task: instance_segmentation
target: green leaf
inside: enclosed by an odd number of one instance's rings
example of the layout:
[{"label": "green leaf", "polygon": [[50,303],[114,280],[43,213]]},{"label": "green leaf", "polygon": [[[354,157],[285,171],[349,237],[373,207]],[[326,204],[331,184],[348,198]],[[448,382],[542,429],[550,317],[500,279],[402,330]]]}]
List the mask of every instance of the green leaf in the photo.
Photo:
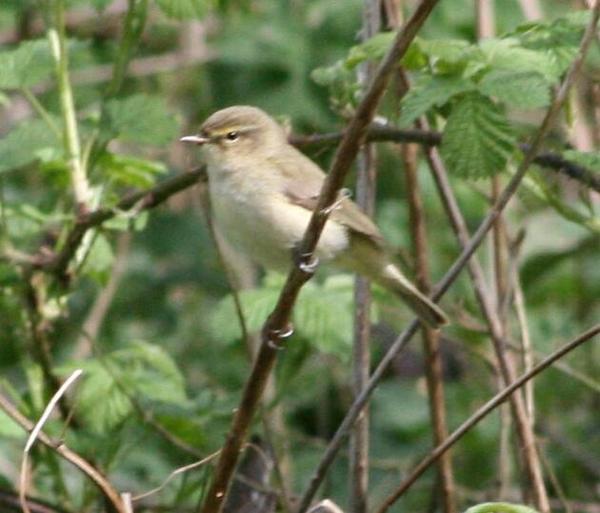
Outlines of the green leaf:
[{"label": "green leaf", "polygon": [[109,100],[106,105],[107,121],[103,128],[108,135],[114,137],[143,144],[158,146],[169,143],[177,136],[178,125],[174,116],[168,112],[164,99],[160,97],[138,94],[129,97]]},{"label": "green leaf", "polygon": [[36,84],[49,77],[53,67],[53,63],[48,44],[46,40],[36,40],[21,43],[16,49],[0,52],[0,89],[16,89],[24,87],[29,87]]},{"label": "green leaf", "polygon": [[411,125],[417,118],[426,113],[433,107],[440,107],[447,103],[453,96],[470,90],[475,87],[473,83],[456,76],[445,77],[441,76],[423,76],[410,90],[401,103],[401,115],[399,121],[399,125],[403,127]]},{"label": "green leaf", "polygon": [[518,108],[531,109],[542,107],[550,104],[550,85],[543,75],[537,72],[519,71],[515,72],[506,70],[494,70],[484,76],[479,85],[480,92],[488,96],[494,97],[500,101]]},{"label": "green leaf", "polygon": [[110,275],[114,258],[112,248],[105,236],[101,234],[97,234],[86,258],[82,271],[82,273],[93,278],[96,281],[102,284],[106,283]]},{"label": "green leaf", "polygon": [[477,47],[464,40],[456,39],[423,39],[419,38],[417,41],[422,51],[431,59],[433,64],[437,64],[440,61],[451,64],[465,63],[471,56],[474,51],[478,51]]},{"label": "green leaf", "polygon": [[140,341],[135,341],[128,347],[111,354],[110,364],[114,364],[122,373],[121,377],[125,386],[134,393],[155,401],[162,401],[177,404],[182,406],[187,404],[184,379],[172,358],[162,347]]},{"label": "green leaf", "polygon": [[123,155],[105,152],[99,160],[99,164],[107,175],[118,184],[143,188],[152,186],[155,182],[155,176],[166,173],[167,169],[164,163]]},{"label": "green leaf", "polygon": [[143,342],[135,342],[125,348],[115,351],[99,359],[83,362],[79,361],[62,366],[58,372],[68,372],[76,368],[81,368],[85,371],[77,389],[78,410],[94,432],[105,433],[126,419],[133,411],[132,399],[139,402],[157,401],[183,405],[187,403],[183,378],[170,356],[162,348]]},{"label": "green leaf", "polygon": [[585,152],[574,150],[566,150],[563,154],[564,158],[572,161],[580,165],[588,168],[596,172],[600,172],[600,152]]},{"label": "green leaf", "polygon": [[22,427],[17,424],[14,420],[1,410],[0,411],[0,437],[23,439],[26,433]]},{"label": "green leaf", "polygon": [[[337,275],[327,279],[322,285],[310,281],[303,288],[294,310],[294,326],[297,334],[307,339],[311,345],[324,352],[334,354],[347,359],[352,338],[352,328],[353,280],[351,275]],[[262,287],[252,290],[241,291],[240,296],[247,327],[250,332],[258,332],[275,305],[283,284],[283,276],[276,274],[268,274]],[[215,338],[231,343],[236,342],[241,338],[241,332],[237,322],[232,322],[236,317],[232,296],[227,296],[218,304],[211,317],[211,330]]]},{"label": "green leaf", "polygon": [[479,44],[488,65],[492,70],[507,70],[513,72],[538,73],[542,75],[550,82],[557,80],[560,75],[560,71],[554,58],[546,52],[534,50],[522,47],[517,39],[511,38],[503,39],[486,39]]},{"label": "green leaf", "polygon": [[464,513],[538,513],[537,510],[527,506],[519,504],[515,504],[503,502],[491,502],[489,503],[484,503],[478,504],[467,509]]},{"label": "green leaf", "polygon": [[180,20],[184,20],[204,17],[208,11],[210,5],[208,0],[156,0],[157,4],[163,13],[169,17]]},{"label": "green leaf", "polygon": [[477,93],[472,93],[464,96],[453,108],[445,128],[441,148],[442,155],[450,171],[458,176],[465,178],[475,178],[492,176],[503,169],[515,146],[515,140],[511,128],[502,112],[491,100]]},{"label": "green leaf", "polygon": [[60,155],[60,143],[54,134],[49,128],[47,124],[41,120],[29,120],[20,124],[9,132],[4,138],[0,140],[0,173],[14,169],[28,164],[37,160],[46,159]]},{"label": "green leaf", "polygon": [[395,32],[380,32],[363,43],[351,48],[344,64],[350,69],[354,69],[358,64],[368,60],[379,60],[386,54],[392,43],[395,37]]}]

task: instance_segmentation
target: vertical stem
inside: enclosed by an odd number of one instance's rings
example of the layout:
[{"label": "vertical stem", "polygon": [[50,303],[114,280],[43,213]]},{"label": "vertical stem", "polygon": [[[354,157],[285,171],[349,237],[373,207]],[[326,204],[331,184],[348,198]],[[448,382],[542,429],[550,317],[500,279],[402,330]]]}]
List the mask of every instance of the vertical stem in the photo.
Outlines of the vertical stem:
[{"label": "vertical stem", "polygon": [[[526,475],[533,494],[533,501],[537,509],[543,513],[550,512],[548,498],[543,479],[540,462],[535,445],[535,436],[525,406],[522,394],[517,391],[510,399],[514,422],[520,443],[520,450]],[[499,373],[505,386],[514,381],[516,374],[514,361],[511,355],[506,352],[505,334],[501,323],[493,307],[493,303],[486,285],[484,274],[477,258],[473,256],[467,265],[477,299],[485,319],[488,325],[499,366]],[[436,148],[427,148],[427,157],[445,208],[461,247],[465,248],[468,243],[469,235],[464,218],[459,208],[449,183],[447,173]],[[420,123],[420,128],[426,128],[426,124],[423,119]]]},{"label": "vertical stem", "polygon": [[68,69],[68,53],[66,48],[65,17],[63,0],[52,0],[50,16],[51,22],[47,34],[55,64],[55,70],[59,92],[64,134],[64,146],[71,174],[72,187],[77,208],[80,213],[89,210],[91,199],[91,191],[81,157],[81,148],[73,96]]},{"label": "vertical stem", "polygon": [[[417,170],[417,146],[413,144],[405,144],[403,148],[403,159],[405,166],[409,205],[411,233],[415,255],[416,273],[416,282],[419,289],[428,296],[431,289],[431,281],[427,258],[428,251],[427,246],[425,221],[419,186]],[[441,445],[448,436],[447,418],[445,405],[442,362],[440,350],[440,331],[431,329],[422,323],[421,330],[426,359],[425,366],[431,416],[433,427],[433,439],[436,446]],[[446,452],[438,461],[437,471],[440,488],[441,509],[445,513],[456,513],[456,493],[450,452]]]},{"label": "vertical stem", "polygon": [[[504,236],[503,216],[499,214],[492,227],[493,271],[495,287],[495,301],[496,315],[503,334],[507,334],[507,319],[504,308],[506,295],[508,295],[506,261],[506,240]],[[498,495],[500,499],[505,497],[510,485],[511,473],[511,462],[510,439],[511,428],[510,407],[507,403],[499,406],[500,426],[498,457]],[[489,0],[475,0],[477,31],[478,39],[492,38],[495,33],[495,15],[493,3]],[[501,183],[499,175],[494,175],[491,180],[491,201],[493,205],[497,201],[501,191]],[[498,389],[502,388],[503,384],[502,373],[495,363]]]},{"label": "vertical stem", "polygon": [[[355,279],[355,290],[354,295],[355,309],[353,353],[353,389],[355,398],[360,395],[369,379],[370,363],[370,311],[372,299],[370,281],[358,275]],[[366,513],[368,505],[369,463],[369,413],[366,407],[357,419],[350,438],[350,513]],[[357,162],[358,166],[356,192],[356,201],[367,215],[372,216],[374,212],[376,181],[376,155],[374,146],[366,143],[359,154]],[[381,28],[380,0],[364,0],[362,35],[363,42],[377,33]],[[359,80],[366,89],[374,72],[374,64],[367,62],[359,70]]]}]

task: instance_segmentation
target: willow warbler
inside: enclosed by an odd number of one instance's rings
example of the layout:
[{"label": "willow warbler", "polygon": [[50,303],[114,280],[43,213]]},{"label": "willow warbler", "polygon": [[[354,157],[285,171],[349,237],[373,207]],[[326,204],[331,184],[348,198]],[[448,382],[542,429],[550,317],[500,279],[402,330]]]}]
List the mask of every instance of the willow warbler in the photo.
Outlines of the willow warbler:
[{"label": "willow warbler", "polygon": [[[207,167],[210,199],[216,229],[233,247],[249,256],[252,260],[268,269],[288,271],[293,254],[302,238],[316,204],[325,176],[319,167],[289,143],[282,127],[262,110],[249,106],[233,106],[213,113],[202,125],[198,134],[180,138],[185,142],[195,143],[201,147],[201,156]],[[434,327],[447,323],[447,318],[440,308],[418,291],[393,262],[381,233],[373,222],[349,198],[341,198],[328,218],[316,249],[316,255],[320,261],[330,261],[338,267],[360,273],[395,293],[429,326]]]}]

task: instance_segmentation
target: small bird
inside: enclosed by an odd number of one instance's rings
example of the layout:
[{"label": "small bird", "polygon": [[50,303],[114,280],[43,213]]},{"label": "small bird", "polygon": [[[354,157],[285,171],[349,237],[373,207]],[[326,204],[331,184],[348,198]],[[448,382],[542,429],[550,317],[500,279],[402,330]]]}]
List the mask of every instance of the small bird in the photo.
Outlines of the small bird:
[{"label": "small bird", "polygon": [[[250,257],[254,262],[269,269],[287,271],[308,224],[325,178],[325,173],[314,163],[289,143],[284,129],[264,111],[250,106],[233,106],[215,112],[202,125],[198,134],[183,137],[179,140],[201,146],[201,156],[207,167],[210,200],[216,229],[233,247]],[[393,262],[384,240],[376,225],[348,197],[341,197],[329,216],[315,251],[318,261],[330,261],[337,267],[359,273],[397,294],[428,326],[435,328],[447,323],[447,318],[441,309],[426,297],[407,279]]]}]

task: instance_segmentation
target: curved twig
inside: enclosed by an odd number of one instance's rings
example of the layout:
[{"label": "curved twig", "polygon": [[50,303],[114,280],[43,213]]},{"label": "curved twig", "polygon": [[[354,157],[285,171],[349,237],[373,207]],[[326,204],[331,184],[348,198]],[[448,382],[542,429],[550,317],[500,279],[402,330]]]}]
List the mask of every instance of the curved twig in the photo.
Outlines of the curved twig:
[{"label": "curved twig", "polygon": [[[81,456],[70,449],[64,443],[56,441],[51,438],[42,431],[37,434],[37,439],[49,448],[57,453],[80,470],[99,488],[103,495],[117,513],[126,513],[121,499],[119,494],[114,488],[103,474]],[[4,395],[0,394],[0,408],[12,419],[25,430],[29,432],[34,428],[34,424],[28,419],[20,413],[17,409]]]}]

